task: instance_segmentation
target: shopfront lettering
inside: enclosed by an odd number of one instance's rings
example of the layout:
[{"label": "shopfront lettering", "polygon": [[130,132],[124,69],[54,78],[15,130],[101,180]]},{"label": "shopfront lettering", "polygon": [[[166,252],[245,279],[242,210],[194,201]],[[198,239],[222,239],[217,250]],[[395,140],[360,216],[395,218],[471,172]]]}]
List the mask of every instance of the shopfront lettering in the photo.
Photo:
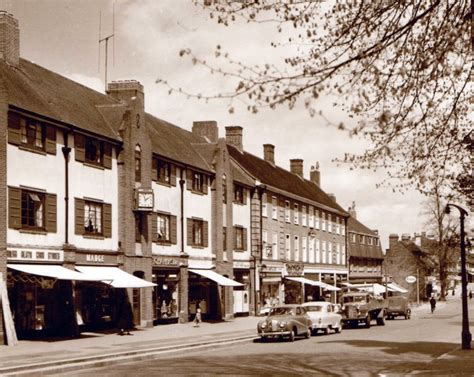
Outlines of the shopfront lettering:
[{"label": "shopfront lettering", "polygon": [[86,262],[95,263],[105,263],[105,260],[104,255],[92,254],[86,254]]},{"label": "shopfront lettering", "polygon": [[179,259],[160,257],[153,257],[153,265],[156,266],[179,266]]},{"label": "shopfront lettering", "polygon": [[304,272],[304,264],[302,263],[288,263],[285,265],[288,276],[303,276]]}]

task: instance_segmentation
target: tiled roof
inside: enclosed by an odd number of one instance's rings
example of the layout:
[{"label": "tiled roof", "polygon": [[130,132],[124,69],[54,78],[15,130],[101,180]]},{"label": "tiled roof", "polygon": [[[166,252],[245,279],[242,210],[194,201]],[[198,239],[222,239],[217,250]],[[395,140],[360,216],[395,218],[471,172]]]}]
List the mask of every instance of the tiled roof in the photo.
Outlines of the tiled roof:
[{"label": "tiled roof", "polygon": [[[370,245],[366,243],[362,244],[359,243],[357,237],[355,243],[351,241],[351,238],[349,238],[349,257],[356,257],[372,259],[384,259],[384,255],[379,242],[378,246],[374,244]],[[370,229],[353,217],[349,217],[348,222],[348,231],[359,234],[369,235],[378,238],[378,235],[374,231]]]},{"label": "tiled roof", "polygon": [[370,229],[355,218],[351,216],[348,220],[348,228],[349,232],[352,232],[361,234],[370,235],[374,237],[378,237],[377,233]]},{"label": "tiled roof", "polygon": [[[212,172],[212,161],[206,161],[205,155],[209,157],[205,140],[201,137],[196,135],[189,131],[185,130],[146,113],[146,121],[151,134],[152,145],[153,153],[166,158],[206,171]],[[211,147],[216,148],[212,144]]]},{"label": "tiled roof", "polygon": [[342,207],[333,200],[318,186],[312,182],[302,178],[284,169],[274,165],[258,157],[246,152],[241,152],[234,147],[229,145],[228,147],[229,153],[233,159],[255,178],[259,179],[262,183],[310,200],[331,208],[343,213],[347,214]]},{"label": "tiled roof", "polygon": [[87,131],[113,139],[119,140],[117,133],[104,119],[97,106],[110,105],[116,105],[117,101],[105,95],[95,91],[24,59],[20,59],[18,68],[0,62],[0,76],[5,86],[8,103],[19,108],[74,126]]}]

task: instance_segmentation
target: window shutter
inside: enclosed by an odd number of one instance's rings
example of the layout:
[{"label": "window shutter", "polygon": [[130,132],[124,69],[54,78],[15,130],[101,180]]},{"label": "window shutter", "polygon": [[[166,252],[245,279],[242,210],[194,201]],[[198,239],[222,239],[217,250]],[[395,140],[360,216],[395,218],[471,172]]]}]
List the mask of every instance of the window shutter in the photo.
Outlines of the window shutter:
[{"label": "window shutter", "polygon": [[170,242],[173,244],[177,244],[177,217],[173,215],[170,215]]},{"label": "window shutter", "polygon": [[48,154],[51,154],[56,155],[57,150],[56,145],[56,129],[54,126],[48,125],[43,126],[46,128],[45,131],[46,136],[45,149]]},{"label": "window shutter", "polygon": [[8,209],[9,213],[9,228],[17,229],[21,228],[21,189],[13,187],[8,188],[9,201],[9,205]]},{"label": "window shutter", "polygon": [[10,112],[8,114],[8,142],[11,144],[16,145],[20,145],[21,143],[21,132],[20,119],[20,115]]},{"label": "window shutter", "polygon": [[171,185],[176,186],[176,166],[173,164],[171,164],[170,168],[171,172],[170,179],[170,183]]},{"label": "window shutter", "polygon": [[82,199],[75,198],[75,234],[80,235],[84,234],[84,200]]},{"label": "window shutter", "polygon": [[46,194],[45,196],[46,218],[46,231],[52,233],[56,233],[57,231],[57,198],[56,194]]},{"label": "window shutter", "polygon": [[245,228],[243,228],[243,250],[246,251],[247,249],[247,229]]},{"label": "window shutter", "polygon": [[157,181],[158,177],[157,178],[158,170],[158,160],[156,158],[152,158],[152,168],[151,175],[152,181]]},{"label": "window shutter", "polygon": [[242,202],[245,206],[247,204],[247,200],[248,190],[245,188],[244,187],[242,192],[243,198]]},{"label": "window shutter", "polygon": [[206,175],[204,174],[202,175],[203,179],[203,193],[207,195],[208,193],[208,181],[209,177]]},{"label": "window shutter", "polygon": [[152,213],[151,219],[152,237],[152,242],[158,242],[157,217],[157,213],[153,212]]},{"label": "window shutter", "polygon": [[188,218],[187,221],[187,244],[191,246],[192,244],[193,246],[193,220]]},{"label": "window shutter", "polygon": [[186,170],[187,175],[187,179],[186,186],[187,190],[192,190],[193,176],[193,171],[189,169]]},{"label": "window shutter", "polygon": [[84,162],[85,160],[85,139],[84,135],[78,134],[74,134],[75,159],[77,161]]},{"label": "window shutter", "polygon": [[107,238],[111,238],[112,236],[112,208],[111,204],[105,203],[103,205],[103,236]]},{"label": "window shutter", "polygon": [[208,247],[208,223],[207,221],[203,221],[203,245],[204,247]]},{"label": "window shutter", "polygon": [[112,146],[110,143],[104,142],[103,147],[103,164],[104,168],[111,169],[112,167]]}]

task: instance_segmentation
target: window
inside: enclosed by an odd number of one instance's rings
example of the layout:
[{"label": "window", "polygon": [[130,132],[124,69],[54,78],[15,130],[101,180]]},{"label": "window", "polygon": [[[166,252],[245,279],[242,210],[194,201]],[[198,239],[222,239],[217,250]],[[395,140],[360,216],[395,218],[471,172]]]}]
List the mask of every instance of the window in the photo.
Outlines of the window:
[{"label": "window", "polygon": [[263,230],[262,233],[262,242],[263,254],[265,258],[271,258],[272,256],[272,248],[270,243],[268,243],[268,235],[267,231]]},{"label": "window", "polygon": [[333,253],[332,242],[327,242],[327,263],[332,264],[333,262]]},{"label": "window", "polygon": [[192,232],[192,241],[194,245],[198,245],[203,246],[203,222],[201,221],[195,220],[193,221]]},{"label": "window", "polygon": [[135,149],[135,182],[141,182],[141,150],[139,146],[137,145]]},{"label": "window", "polygon": [[345,226],[344,221],[345,220],[341,219],[341,233],[344,237],[345,235]]},{"label": "window", "polygon": [[92,164],[98,165],[102,165],[103,161],[103,149],[102,144],[99,140],[87,137],[85,139],[85,162]]},{"label": "window", "polygon": [[340,245],[338,244],[336,244],[336,262],[337,264],[341,264],[340,251]]},{"label": "window", "polygon": [[157,165],[157,181],[163,183],[170,184],[171,182],[171,164],[168,162],[161,160],[158,159],[156,163]]},{"label": "window", "polygon": [[272,197],[272,219],[277,220],[278,220],[278,202],[276,197]]},{"label": "window", "polygon": [[302,261],[305,262],[307,261],[307,237],[302,237]]},{"label": "window", "polygon": [[84,230],[86,234],[93,234],[102,235],[102,203],[93,202],[89,201],[84,201]]},{"label": "window", "polygon": [[278,234],[277,232],[273,232],[272,237],[272,255],[274,260],[277,260],[278,258]]},{"label": "window", "polygon": [[319,210],[315,210],[315,228],[319,230],[320,228],[320,223]]},{"label": "window", "polygon": [[285,220],[288,224],[290,221],[290,203],[289,201],[285,201]]},{"label": "window", "polygon": [[241,227],[236,227],[234,228],[235,236],[235,249],[238,250],[243,250],[244,248],[244,229]]},{"label": "window", "polygon": [[321,244],[321,251],[322,259],[322,263],[326,263],[326,241],[322,241]]},{"label": "window", "polygon": [[314,247],[315,245],[315,239],[314,237],[310,237],[309,240],[309,254],[308,259],[309,263],[314,263],[315,261]]},{"label": "window", "polygon": [[302,206],[302,226],[307,226],[307,219],[306,206]]},{"label": "window", "polygon": [[332,216],[329,212],[327,215],[327,230],[330,234],[332,231]]},{"label": "window", "polygon": [[227,250],[227,232],[226,227],[223,227],[223,249],[224,251]]},{"label": "window", "polygon": [[340,234],[339,219],[340,218],[336,216],[335,231],[336,234]]},{"label": "window", "polygon": [[311,205],[309,208],[309,218],[308,225],[310,228],[314,228],[314,209]]},{"label": "window", "polygon": [[350,233],[351,238],[351,242],[355,243],[356,241],[356,234],[352,233]]},{"label": "window", "polygon": [[[208,247],[208,222],[201,219],[189,218],[187,220],[187,245],[195,247]],[[176,243],[176,216],[170,216],[171,223],[170,227],[171,231],[171,243],[174,244]]]},{"label": "window", "polygon": [[317,239],[315,241],[315,247],[316,259],[316,263],[321,263],[321,256],[320,241],[321,240]]},{"label": "window", "polygon": [[37,228],[41,229],[44,228],[44,217],[45,197],[43,193],[35,192],[31,191],[21,190],[21,226],[25,228]]},{"label": "window", "polygon": [[368,245],[372,245],[373,244],[372,239],[372,237],[367,237]]},{"label": "window", "polygon": [[170,234],[170,217],[169,215],[161,214],[157,214],[157,238],[158,242],[169,242],[171,241]]},{"label": "window", "polygon": [[377,238],[375,238],[375,245],[378,246],[379,246],[379,239]]},{"label": "window", "polygon": [[294,259],[295,261],[299,261],[299,252],[300,248],[299,242],[299,238],[298,236],[294,236]]},{"label": "window", "polygon": [[134,213],[135,217],[135,242],[139,243],[141,242],[142,228],[143,230],[142,223],[142,217],[140,213],[138,212],[136,212]]},{"label": "window", "polygon": [[341,246],[341,263],[344,264],[346,263],[345,246],[343,243]]},{"label": "window", "polygon": [[267,196],[268,195],[264,194],[262,196],[262,216],[264,217],[268,217],[268,207]]},{"label": "window", "polygon": [[285,239],[285,256],[286,260],[290,260],[291,258],[291,242],[290,235],[288,234],[286,234]]},{"label": "window", "polygon": [[364,244],[364,235],[359,235],[359,243]]},{"label": "window", "polygon": [[200,173],[196,172],[193,173],[192,186],[192,190],[198,192],[203,192],[204,190],[204,175]]},{"label": "window", "polygon": [[245,191],[243,187],[239,185],[234,185],[234,202],[240,204],[245,204]]},{"label": "window", "polygon": [[298,225],[299,223],[299,215],[298,204],[296,203],[294,203],[294,224]]},{"label": "window", "polygon": [[326,231],[326,213],[322,212],[321,213],[321,230]]},{"label": "window", "polygon": [[26,146],[38,149],[44,149],[44,126],[36,120],[28,119],[22,119],[21,124],[21,140],[22,144],[26,145]]}]

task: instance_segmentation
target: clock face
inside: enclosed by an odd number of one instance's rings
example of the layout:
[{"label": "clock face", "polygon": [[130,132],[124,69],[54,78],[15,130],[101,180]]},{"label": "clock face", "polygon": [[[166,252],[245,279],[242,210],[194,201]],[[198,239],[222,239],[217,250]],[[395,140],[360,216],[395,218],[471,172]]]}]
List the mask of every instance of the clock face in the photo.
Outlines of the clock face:
[{"label": "clock face", "polygon": [[138,193],[138,207],[143,208],[148,208],[152,209],[153,207],[153,193]]}]

